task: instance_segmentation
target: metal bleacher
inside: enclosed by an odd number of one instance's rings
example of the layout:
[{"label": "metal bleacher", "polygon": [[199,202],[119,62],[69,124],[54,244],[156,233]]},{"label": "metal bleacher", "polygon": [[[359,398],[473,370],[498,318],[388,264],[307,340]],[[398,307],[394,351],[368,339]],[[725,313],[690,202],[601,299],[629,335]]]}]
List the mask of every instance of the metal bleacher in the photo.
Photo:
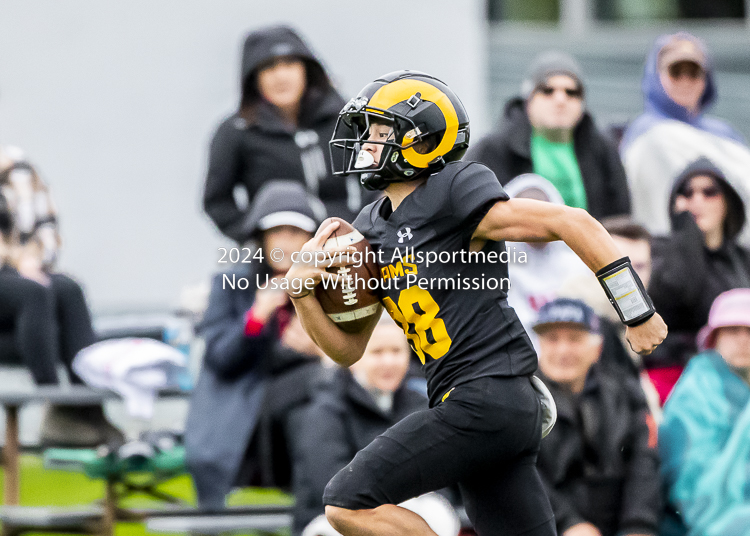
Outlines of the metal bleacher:
[{"label": "metal bleacher", "polygon": [[572,53],[582,65],[587,87],[586,104],[601,128],[614,124],[624,124],[636,117],[643,109],[640,85],[646,56],[657,35],[683,30],[688,31],[706,41],[714,61],[719,96],[716,105],[709,113],[729,120],[746,138],[750,139],[750,33],[743,23],[702,24],[673,22],[668,25],[642,24],[638,26],[614,25],[598,25],[585,32],[573,33],[554,27],[501,23],[491,25],[489,33],[488,105],[493,128],[501,117],[504,104],[509,98],[518,95],[520,83],[529,64],[537,53],[554,47]]}]

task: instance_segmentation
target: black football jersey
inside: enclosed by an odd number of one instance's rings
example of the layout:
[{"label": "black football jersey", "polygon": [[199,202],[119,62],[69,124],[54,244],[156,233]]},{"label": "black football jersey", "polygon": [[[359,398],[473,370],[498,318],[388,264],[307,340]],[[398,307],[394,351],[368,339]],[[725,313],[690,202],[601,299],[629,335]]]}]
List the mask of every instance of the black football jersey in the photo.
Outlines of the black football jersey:
[{"label": "black football jersey", "polygon": [[537,358],[527,334],[506,299],[509,282],[505,242],[488,241],[480,252],[469,252],[471,237],[478,224],[494,203],[509,198],[494,175],[487,167],[477,163],[453,162],[419,186],[393,211],[389,198],[383,198],[365,207],[353,224],[367,239],[377,254],[381,272],[382,302],[393,319],[403,328],[412,347],[423,363],[431,405],[439,403],[453,387],[478,377],[527,375],[537,370]]}]

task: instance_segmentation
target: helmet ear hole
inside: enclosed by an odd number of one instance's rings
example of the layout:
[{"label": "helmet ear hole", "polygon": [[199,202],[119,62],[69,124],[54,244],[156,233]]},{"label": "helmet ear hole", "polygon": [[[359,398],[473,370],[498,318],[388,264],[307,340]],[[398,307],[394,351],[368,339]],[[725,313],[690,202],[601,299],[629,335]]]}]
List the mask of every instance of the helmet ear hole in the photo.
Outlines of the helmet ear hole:
[{"label": "helmet ear hole", "polygon": [[412,148],[419,154],[427,154],[435,150],[439,144],[438,135],[436,134],[432,134],[427,136],[421,141],[414,144]]}]

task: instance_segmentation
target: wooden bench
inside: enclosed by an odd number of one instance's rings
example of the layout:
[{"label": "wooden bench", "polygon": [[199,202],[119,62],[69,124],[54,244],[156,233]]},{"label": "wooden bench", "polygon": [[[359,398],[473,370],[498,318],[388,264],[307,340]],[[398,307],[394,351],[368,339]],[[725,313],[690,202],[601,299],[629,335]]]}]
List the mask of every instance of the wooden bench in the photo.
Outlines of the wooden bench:
[{"label": "wooden bench", "polygon": [[31,532],[48,532],[78,534],[102,534],[104,529],[103,525],[104,509],[100,507],[81,507],[75,508],[51,507],[1,506],[0,511],[0,521],[2,525],[2,536],[15,536]]},{"label": "wooden bench", "polygon": [[287,530],[291,527],[292,519],[291,513],[236,513],[227,512],[223,513],[185,515],[177,516],[165,516],[159,515],[148,517],[146,521],[146,528],[148,532],[165,533],[184,533],[196,535],[213,535],[245,533],[249,531],[258,531],[272,533],[276,533],[282,530]]},{"label": "wooden bench", "polygon": [[245,533],[249,531],[256,531],[274,534],[280,531],[290,529],[292,522],[292,505],[250,505],[252,506],[233,507],[217,511],[208,511],[194,510],[190,512],[181,512],[177,510],[155,513],[146,516],[146,528],[148,532],[167,533],[184,533],[196,535],[211,535]]},{"label": "wooden bench", "polygon": [[[273,534],[291,527],[293,505],[259,505],[242,507],[210,512],[202,512],[197,510],[193,512],[186,512],[175,510],[171,512],[161,512],[145,516],[147,531],[155,533],[185,533],[198,536],[245,533],[249,531],[259,531]],[[457,511],[461,524],[462,529],[471,529],[471,524],[462,506]]]},{"label": "wooden bench", "polygon": [[[191,507],[168,505],[162,509],[131,509],[116,512],[118,520],[125,520],[133,522],[145,522],[148,531],[163,533],[182,533],[210,535],[246,532],[252,530],[273,533],[290,528],[292,520],[292,505],[276,505],[272,504],[232,507],[217,511],[206,511]],[[0,521],[2,525],[2,536],[17,536],[30,532],[104,535],[112,534],[113,520],[107,520],[107,509],[102,506],[81,507],[75,508],[51,507],[0,506]]]},{"label": "wooden bench", "polygon": [[11,389],[4,389],[0,391],[0,404],[5,408],[6,422],[6,431],[5,444],[3,452],[4,479],[4,495],[5,505],[19,505],[20,475],[19,459],[20,455],[19,432],[18,416],[20,407],[28,403],[45,402],[53,404],[80,405],[100,404],[105,400],[118,397],[114,392],[93,389],[89,387],[74,385],[76,386],[41,386],[30,389],[15,390]]}]

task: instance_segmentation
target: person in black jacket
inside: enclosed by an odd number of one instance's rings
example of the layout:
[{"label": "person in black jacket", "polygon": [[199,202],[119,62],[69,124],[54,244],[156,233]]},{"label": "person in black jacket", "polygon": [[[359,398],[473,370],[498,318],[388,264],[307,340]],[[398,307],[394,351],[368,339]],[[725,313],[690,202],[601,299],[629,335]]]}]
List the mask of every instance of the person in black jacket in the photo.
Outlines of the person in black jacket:
[{"label": "person in black jacket", "polygon": [[304,41],[290,27],[272,26],[250,33],[244,43],[241,72],[242,94],[239,109],[220,124],[211,142],[208,170],[203,199],[204,209],[222,233],[237,241],[241,241],[245,209],[235,196],[237,187],[243,186],[251,203],[260,188],[267,180],[282,177],[298,181],[325,203],[329,215],[352,221],[362,206],[361,189],[355,176],[345,179],[331,177],[328,143],[338,114],[345,103],[333,87],[323,67]]},{"label": "person in black jacket", "polygon": [[407,387],[405,380],[409,365],[410,349],[402,330],[386,315],[381,318],[361,359],[349,369],[339,367],[330,383],[316,395],[306,414],[303,428],[299,436],[301,443],[297,448],[298,457],[294,462],[294,487],[295,503],[293,533],[298,534],[316,517],[324,513],[322,498],[325,486],[334,475],[354,458],[355,454],[388,428],[410,413],[427,408],[427,400],[424,395]]},{"label": "person in black jacket", "polygon": [[[57,229],[57,212],[47,186],[18,147],[0,147],[0,243],[0,363],[13,366],[24,365],[37,385],[54,385],[64,381],[58,374],[58,367],[62,365],[69,380],[74,384],[83,383],[71,366],[79,351],[97,342],[91,315],[82,286],[73,278],[58,271],[55,266],[60,241]],[[107,420],[101,404],[77,405],[48,404],[41,426],[39,442],[46,447],[96,447],[104,443],[123,441],[123,434]]]},{"label": "person in black jacket", "polygon": [[718,167],[706,158],[701,158],[691,164],[676,178],[671,192],[669,205],[672,233],[668,236],[655,238],[653,242],[653,269],[649,291],[655,306],[662,314],[669,327],[669,333],[662,346],[651,355],[644,357],[644,364],[663,402],[671,390],[688,360],[697,352],[696,337],[701,327],[706,324],[711,305],[717,296],[727,290],[750,287],[750,251],[739,245],[737,238],[745,223],[746,215],[743,201]]},{"label": "person in black jacket", "polygon": [[483,163],[493,171],[503,186],[519,174],[535,173],[549,180],[561,193],[566,205],[584,208],[596,219],[630,213],[630,197],[625,172],[614,144],[598,131],[590,114],[584,110],[584,88],[580,67],[572,56],[556,51],[549,51],[538,56],[532,63],[522,86],[522,97],[512,99],[506,104],[502,126],[470,149],[465,159]]},{"label": "person in black jacket", "polygon": [[[207,508],[222,508],[226,495],[233,486],[252,485],[288,487],[291,479],[290,443],[300,426],[301,409],[307,402],[321,368],[317,349],[301,327],[285,290],[273,287],[273,282],[291,266],[291,257],[312,235],[324,215],[315,210],[321,203],[308,193],[301,184],[293,181],[272,181],[262,187],[246,220],[243,236],[260,242],[263,257],[242,255],[249,262],[214,277],[207,310],[200,326],[200,334],[205,338],[206,348],[203,365],[197,384],[192,394],[185,435],[188,468],[194,480],[200,505]],[[269,254],[276,247],[284,253],[281,261]]]},{"label": "person in black jacket", "polygon": [[599,332],[599,320],[592,309],[579,300],[561,298],[543,305],[534,329],[539,336],[539,356],[540,376],[553,394],[558,412],[556,425],[542,443],[537,465],[554,510],[558,533],[562,536],[628,536],[657,534],[661,504],[661,489],[655,427],[649,413],[644,395],[636,378],[617,373],[599,364],[602,342]]}]

